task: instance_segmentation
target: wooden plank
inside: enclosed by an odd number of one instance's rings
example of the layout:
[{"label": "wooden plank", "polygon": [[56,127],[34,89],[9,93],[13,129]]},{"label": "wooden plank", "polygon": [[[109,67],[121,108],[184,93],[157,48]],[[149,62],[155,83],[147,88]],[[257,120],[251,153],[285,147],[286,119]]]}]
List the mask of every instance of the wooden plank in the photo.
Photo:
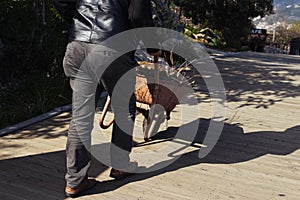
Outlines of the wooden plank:
[{"label": "wooden plank", "polygon": [[[300,113],[300,94],[293,90],[300,84],[300,63],[296,57],[243,53],[230,58],[220,58],[216,59],[229,93],[229,98],[238,95],[237,99],[230,99],[225,105],[227,109],[227,118],[222,135],[211,153],[205,159],[199,159],[197,146],[188,148],[185,153],[171,165],[157,171],[132,176],[122,181],[115,181],[108,177],[110,169],[93,158],[90,174],[96,177],[99,182],[94,189],[78,199],[86,200],[102,199],[106,200],[115,199],[141,200],[164,199],[206,199],[213,200],[236,199],[247,200],[251,199],[298,200],[300,193],[300,138],[299,134],[300,129],[298,117]],[[64,199],[63,191],[65,186],[65,153],[66,133],[70,117],[69,113],[65,113],[59,116],[31,126],[19,132],[0,138],[0,199],[6,200],[59,199]],[[200,133],[206,130],[211,117],[212,104],[210,99],[201,93],[206,87],[200,86],[199,103]],[[135,153],[158,151],[165,145],[171,144],[172,141],[155,141],[133,149]],[[182,108],[179,104],[172,113],[169,123],[170,130],[175,130],[182,125]],[[270,80],[274,80],[274,87],[257,88],[256,83],[246,85],[242,78],[247,76],[254,78],[260,78],[259,84],[268,84]],[[135,133],[135,141],[143,141],[141,130],[143,117],[139,115],[136,120]],[[241,107],[246,104],[248,97],[261,98],[262,102],[256,102],[252,105]],[[274,72],[289,78],[280,82],[272,76]],[[286,88],[286,94],[280,95],[276,90],[283,91],[288,83],[292,89],[293,95],[289,96],[289,87]],[[278,100],[273,104],[267,104],[267,108],[256,108],[257,105],[268,103],[269,99]],[[100,132],[110,139],[111,128]],[[194,121],[185,118],[192,117],[196,113],[186,113],[184,121]],[[97,113],[95,121],[100,114]],[[100,130],[94,130],[96,134]],[[113,115],[108,113],[109,118]],[[265,61],[271,59],[270,63]],[[293,72],[288,74],[289,70]]]},{"label": "wooden plank", "polygon": [[38,183],[36,182],[30,182],[30,184],[26,184],[23,182],[10,182],[9,180],[5,181],[2,180],[3,176],[0,175],[1,179],[0,182],[1,186],[0,189],[0,193],[4,195],[13,197],[17,196],[27,200],[34,199],[39,199],[52,200],[56,199],[59,200],[63,199],[63,193],[59,192],[52,192],[54,191],[49,192],[46,188],[40,187],[36,187]]}]

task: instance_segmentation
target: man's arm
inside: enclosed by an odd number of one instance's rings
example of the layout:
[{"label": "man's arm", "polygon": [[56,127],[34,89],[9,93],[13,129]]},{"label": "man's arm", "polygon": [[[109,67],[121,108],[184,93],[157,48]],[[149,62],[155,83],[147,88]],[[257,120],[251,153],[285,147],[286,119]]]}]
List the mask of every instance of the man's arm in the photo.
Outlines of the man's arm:
[{"label": "man's arm", "polygon": [[[151,4],[151,0],[130,0],[129,9],[128,11],[129,15],[129,19],[131,23],[132,28],[149,27],[154,27],[154,23],[152,17]],[[161,52],[159,49],[155,49],[147,48],[147,53],[154,56],[158,56],[162,53]]]}]

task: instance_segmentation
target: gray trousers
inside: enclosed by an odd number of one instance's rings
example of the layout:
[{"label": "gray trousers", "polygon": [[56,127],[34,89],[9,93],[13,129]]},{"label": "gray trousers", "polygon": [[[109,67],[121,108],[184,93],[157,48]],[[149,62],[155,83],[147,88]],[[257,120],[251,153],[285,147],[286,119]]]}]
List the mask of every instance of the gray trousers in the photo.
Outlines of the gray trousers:
[{"label": "gray trousers", "polygon": [[[136,64],[130,54],[123,55],[115,59],[117,54],[114,50],[100,45],[73,41],[68,44],[64,59],[63,65],[65,73],[70,79],[70,84],[73,92],[72,101],[72,118],[69,127],[66,148],[67,172],[65,177],[68,187],[75,187],[87,181],[87,173],[90,166],[91,156],[90,152],[91,148],[91,133],[93,126],[95,111],[95,103],[103,90],[107,90],[112,100],[112,107],[115,117],[115,121],[113,125],[112,140],[110,151],[110,158],[112,167],[122,169],[128,164],[132,145],[132,135],[136,108],[134,91],[135,87],[135,72],[134,68]],[[119,85],[120,77],[122,80]]]}]

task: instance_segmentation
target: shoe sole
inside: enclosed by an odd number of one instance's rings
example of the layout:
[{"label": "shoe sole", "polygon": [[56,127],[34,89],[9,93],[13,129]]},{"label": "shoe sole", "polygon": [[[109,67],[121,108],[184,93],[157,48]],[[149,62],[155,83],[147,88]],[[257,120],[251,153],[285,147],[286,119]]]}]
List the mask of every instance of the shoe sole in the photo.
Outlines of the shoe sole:
[{"label": "shoe sole", "polygon": [[81,190],[82,191],[78,191],[78,192],[73,194],[65,192],[65,196],[68,197],[75,198],[77,197],[88,190],[94,187],[97,183],[97,181],[94,181],[90,182],[90,183],[88,187]]}]

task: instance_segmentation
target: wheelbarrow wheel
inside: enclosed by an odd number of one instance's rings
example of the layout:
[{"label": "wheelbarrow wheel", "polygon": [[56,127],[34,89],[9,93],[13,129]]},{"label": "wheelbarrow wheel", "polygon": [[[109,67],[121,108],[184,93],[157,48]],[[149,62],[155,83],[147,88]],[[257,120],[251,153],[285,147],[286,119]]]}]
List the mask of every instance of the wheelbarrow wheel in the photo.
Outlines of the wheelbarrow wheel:
[{"label": "wheelbarrow wheel", "polygon": [[148,141],[151,139],[147,137],[146,130],[149,123],[149,120],[146,118],[144,118],[142,126],[144,135],[144,141]]},{"label": "wheelbarrow wheel", "polygon": [[144,139],[145,141],[149,141],[153,135],[157,134],[161,124],[165,121],[166,117],[165,115],[165,111],[163,107],[159,105],[155,105],[151,107],[149,112],[147,117],[146,115],[143,121],[143,127]]}]

